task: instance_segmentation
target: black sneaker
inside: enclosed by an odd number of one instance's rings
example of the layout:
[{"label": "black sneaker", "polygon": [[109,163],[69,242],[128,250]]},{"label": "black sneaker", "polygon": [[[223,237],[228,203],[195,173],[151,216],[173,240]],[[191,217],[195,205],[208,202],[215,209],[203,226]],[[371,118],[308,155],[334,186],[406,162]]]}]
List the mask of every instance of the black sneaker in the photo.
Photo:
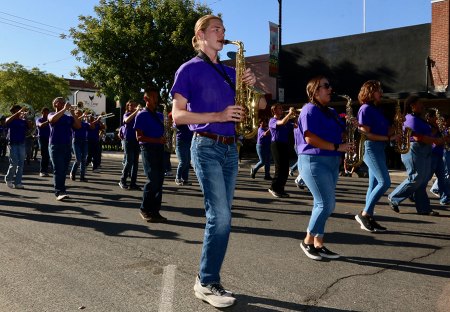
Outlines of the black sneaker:
[{"label": "black sneaker", "polygon": [[130,190],[136,190],[140,191],[142,190],[141,187],[135,184],[133,185],[131,185],[127,188]]},{"label": "black sneaker", "polygon": [[398,204],[393,203],[389,197],[388,198],[389,204],[391,208],[394,212],[399,213],[399,209]]},{"label": "black sneaker", "polygon": [[428,212],[423,212],[417,214],[421,215],[425,215],[434,216],[439,216],[439,212],[432,210]]},{"label": "black sneaker", "polygon": [[118,184],[121,189],[127,189],[130,187],[126,184],[128,183],[123,183],[121,180]]},{"label": "black sneaker", "polygon": [[376,232],[383,232],[387,230],[387,228],[382,226],[378,223],[375,220],[371,215],[369,218],[369,221],[372,226],[372,227],[375,231]]},{"label": "black sneaker", "polygon": [[289,194],[283,191],[283,192],[280,193],[281,197],[284,198],[288,198],[291,196]]},{"label": "black sneaker", "polygon": [[264,180],[273,180],[271,176],[266,176],[265,175]]},{"label": "black sneaker", "polygon": [[254,169],[252,166],[250,169],[250,174],[252,179],[255,179],[256,174]]},{"label": "black sneaker", "polygon": [[148,221],[147,219],[147,222],[152,223],[163,223],[167,221],[167,218],[166,218],[162,216],[158,213],[154,214],[150,214],[150,217]]},{"label": "black sneaker", "polygon": [[322,260],[322,257],[314,246],[314,244],[305,244],[303,240],[300,244],[301,249],[302,249],[308,258],[315,260]]},{"label": "black sneaker", "polygon": [[315,247],[316,250],[321,257],[329,259],[337,259],[341,256],[340,255],[331,251],[324,246],[323,246],[319,248]]},{"label": "black sneaker", "polygon": [[365,216],[360,212],[355,217],[355,219],[360,225],[362,227],[360,228],[369,232],[374,232],[374,228],[370,221],[370,217],[369,216]]},{"label": "black sneaker", "polygon": [[281,198],[282,196],[282,194],[277,192],[270,188],[268,190],[271,195],[277,198]]},{"label": "black sneaker", "polygon": [[141,210],[140,211],[140,215],[142,218],[143,219],[148,222],[150,222],[151,218],[151,216],[148,212]]}]

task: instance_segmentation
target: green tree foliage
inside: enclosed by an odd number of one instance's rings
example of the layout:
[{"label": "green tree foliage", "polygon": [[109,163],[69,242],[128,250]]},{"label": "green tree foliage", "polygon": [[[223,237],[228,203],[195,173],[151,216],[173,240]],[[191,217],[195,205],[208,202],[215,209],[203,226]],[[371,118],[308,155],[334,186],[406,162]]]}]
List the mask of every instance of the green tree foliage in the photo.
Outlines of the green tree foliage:
[{"label": "green tree foliage", "polygon": [[43,107],[47,107],[51,108],[51,104],[53,99],[58,96],[67,97],[70,93],[68,82],[64,79],[48,73],[41,71],[37,68],[33,68],[29,70],[16,62],[12,63],[6,63],[0,64],[0,113],[9,115],[9,109],[14,104],[26,103],[32,106],[36,112],[40,111]]},{"label": "green tree foliage", "polygon": [[125,100],[129,97],[138,98],[141,90],[152,83],[162,90],[163,101],[167,101],[169,89],[173,81],[175,71],[184,62],[193,56],[194,52],[191,42],[194,26],[198,18],[212,12],[206,6],[196,4],[194,0],[100,0],[99,5],[94,8],[98,17],[80,16],[78,28],[72,28],[70,32],[76,46],[72,53],[81,61],[88,65],[84,68],[77,68],[79,74],[85,79],[94,83],[106,94],[118,95]]}]

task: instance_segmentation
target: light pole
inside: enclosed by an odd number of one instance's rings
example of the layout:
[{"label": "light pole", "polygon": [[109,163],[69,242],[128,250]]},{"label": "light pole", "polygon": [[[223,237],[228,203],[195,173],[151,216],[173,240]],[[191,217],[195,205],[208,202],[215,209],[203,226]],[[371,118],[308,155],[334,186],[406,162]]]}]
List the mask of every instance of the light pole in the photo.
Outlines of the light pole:
[{"label": "light pole", "polygon": [[281,67],[281,62],[282,42],[282,0],[278,0],[279,6],[279,11],[278,32],[278,72],[276,82],[276,99],[278,103],[280,98],[279,90],[281,86],[281,73],[280,75]]}]

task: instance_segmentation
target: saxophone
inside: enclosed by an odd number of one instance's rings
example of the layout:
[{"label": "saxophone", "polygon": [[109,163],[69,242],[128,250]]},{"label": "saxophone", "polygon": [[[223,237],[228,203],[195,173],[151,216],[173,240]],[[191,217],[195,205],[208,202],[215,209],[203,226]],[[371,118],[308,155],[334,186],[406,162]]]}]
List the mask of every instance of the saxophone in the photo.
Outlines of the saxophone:
[{"label": "saxophone", "polygon": [[[446,138],[448,135],[448,129],[446,128],[445,121],[444,117],[440,115],[440,113],[438,109],[437,108],[433,108],[434,111],[435,109],[436,115],[436,123],[441,134],[443,138]],[[448,142],[444,141],[444,147],[446,150],[450,150],[450,146],[449,146]]]},{"label": "saxophone", "polygon": [[258,113],[259,107],[259,101],[264,93],[257,89],[246,85],[242,82],[242,77],[245,71],[244,43],[240,41],[236,41],[224,40],[224,44],[232,44],[237,46],[238,50],[236,56],[236,86],[235,105],[240,105],[244,111],[244,117],[242,122],[236,124],[236,135],[238,136],[242,135],[246,139],[254,137],[257,133],[259,125]]},{"label": "saxophone", "polygon": [[[346,107],[346,129],[345,138],[346,142],[355,146],[354,152],[346,152],[344,156],[344,160],[348,166],[355,167],[359,167],[362,163],[365,150],[364,147],[364,143],[366,139],[366,136],[358,131],[358,127],[354,123],[355,118],[353,115],[352,103],[352,99],[347,95],[338,95],[347,100]],[[359,134],[359,141],[356,137],[356,134]]]},{"label": "saxophone", "polygon": [[164,136],[166,140],[165,146],[164,147],[164,151],[172,153],[173,151],[173,131],[172,122],[168,115],[168,105],[166,104],[162,104],[163,108],[163,116],[164,132]]},{"label": "saxophone", "polygon": [[410,147],[410,139],[412,131],[411,129],[407,127],[403,131],[403,124],[405,120],[405,117],[403,113],[402,115],[400,104],[400,100],[397,100],[394,119],[394,132],[397,136],[398,133],[400,137],[396,142],[394,149],[395,151],[401,154],[405,154],[409,151]]}]

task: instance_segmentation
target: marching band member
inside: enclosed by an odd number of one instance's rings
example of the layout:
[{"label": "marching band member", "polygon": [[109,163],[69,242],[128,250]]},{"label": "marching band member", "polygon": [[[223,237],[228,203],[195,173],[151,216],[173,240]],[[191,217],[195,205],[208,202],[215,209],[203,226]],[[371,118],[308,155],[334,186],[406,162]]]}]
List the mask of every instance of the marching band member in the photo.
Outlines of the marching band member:
[{"label": "marching band member", "polygon": [[6,185],[10,188],[23,189],[24,187],[22,183],[23,168],[24,164],[26,151],[25,150],[25,141],[26,131],[31,127],[30,122],[25,119],[23,114],[26,114],[26,109],[21,107],[20,105],[15,105],[11,107],[10,111],[12,115],[6,119],[5,124],[8,129],[8,135],[9,165],[5,180]]},{"label": "marching band member", "polygon": [[49,151],[48,147],[49,143],[50,130],[48,118],[49,110],[46,106],[41,111],[42,116],[36,120],[36,125],[38,132],[38,137],[39,147],[41,155],[40,168],[40,177],[48,177],[48,168],[50,159],[49,155]]},{"label": "marching band member", "polygon": [[294,126],[290,118],[295,115],[295,111],[292,107],[286,115],[283,118],[283,107],[279,104],[271,106],[271,111],[273,116],[269,121],[269,127],[271,134],[271,152],[275,167],[275,171],[271,186],[268,190],[274,197],[281,198],[289,197],[289,194],[285,192],[285,185],[287,181],[289,172],[289,153],[290,149],[288,144],[289,138],[289,133],[293,131]]},{"label": "marching band member", "polygon": [[325,223],[334,210],[336,201],[335,190],[339,174],[339,166],[342,153],[354,147],[349,143],[342,143],[342,137],[345,127],[334,110],[326,107],[331,100],[332,88],[327,78],[320,76],[310,80],[307,85],[306,90],[310,102],[304,105],[299,116],[298,123],[302,137],[298,150],[300,157],[300,174],[314,198],[312,213],[307,230],[306,236],[300,245],[307,257],[314,260],[321,260],[325,258],[334,259],[339,258],[339,254],[333,252],[324,246]]},{"label": "marching band member", "polygon": [[264,173],[265,171],[264,180],[272,180],[272,177],[270,175],[270,170],[271,152],[270,148],[271,144],[271,134],[270,130],[268,126],[267,120],[263,119],[260,121],[260,125],[258,129],[257,138],[256,149],[259,160],[258,163],[251,167],[250,174],[252,179],[255,179],[257,173],[260,168],[264,166]]},{"label": "marching band member", "polygon": [[[231,210],[238,169],[238,154],[236,144],[235,122],[242,121],[244,110],[240,105],[235,105],[235,90],[236,72],[233,68],[223,65],[218,58],[218,52],[223,49],[225,30],[222,19],[212,15],[205,15],[196,22],[195,29],[195,35],[192,41],[194,48],[200,54],[182,65],[175,74],[175,80],[171,92],[174,99],[172,113],[176,125],[187,124],[194,133],[191,149],[191,154],[195,172],[204,196],[204,202],[206,214],[206,224],[199,273],[195,282],[194,291],[196,297],[207,302],[215,307],[223,308],[233,305],[236,300],[232,293],[224,289],[221,283],[220,270],[226,253],[231,227]],[[241,79],[246,85],[253,85],[256,81],[255,76],[248,68]],[[266,103],[261,100],[259,108],[264,108]]]},{"label": "marching band member", "polygon": [[[81,126],[81,121],[76,117],[73,109],[70,103],[65,103],[64,97],[58,97],[54,99],[52,104],[56,112],[49,113],[48,118],[50,124],[49,153],[53,168],[53,175],[54,189],[56,200],[61,201],[67,198],[66,187],[65,182],[66,174],[71,158],[71,147],[72,129],[79,129]],[[70,115],[65,114],[66,111],[70,111]]]},{"label": "marching band member", "polygon": [[88,149],[87,164],[92,163],[92,171],[95,173],[100,173],[101,154],[102,150],[100,140],[100,131],[105,130],[105,125],[102,121],[102,115],[98,115],[96,119],[93,114],[89,118],[89,123],[90,127],[88,129]]},{"label": "marching band member", "polygon": [[380,81],[371,80],[364,83],[361,88],[358,97],[361,106],[358,113],[359,130],[367,136],[364,145],[365,152],[363,159],[368,168],[369,182],[364,210],[355,216],[356,221],[360,224],[361,229],[371,232],[385,231],[387,229],[374,220],[374,209],[376,204],[386,191],[390,188],[391,182],[387,165],[385,152],[386,144],[392,140],[396,140],[398,136],[393,134],[393,129],[390,129],[388,121],[379,107],[383,93]]},{"label": "marching band member", "polygon": [[189,176],[191,156],[191,149],[190,151],[192,141],[193,133],[187,125],[178,125],[174,124],[176,131],[176,154],[179,161],[176,173],[175,183],[180,186],[192,185],[189,181]]},{"label": "marching band member", "polygon": [[443,144],[443,139],[432,137],[431,127],[421,116],[424,109],[419,97],[412,94],[405,101],[406,109],[411,112],[405,116],[406,120],[402,126],[412,128],[412,133],[409,152],[400,156],[406,169],[408,177],[387,196],[392,210],[399,213],[399,204],[407,198],[414,196],[415,206],[418,214],[435,216],[440,213],[432,210],[430,206],[430,202],[426,192],[426,187],[429,180],[431,168],[431,164],[432,144]]},{"label": "marching band member", "polygon": [[88,130],[90,126],[88,122],[84,121],[85,115],[80,109],[75,110],[75,118],[79,118],[81,125],[80,129],[72,129],[73,133],[72,145],[73,151],[75,155],[75,160],[73,163],[70,173],[70,179],[75,181],[78,168],[80,167],[80,182],[87,182],[87,179],[85,177],[88,146],[88,142],[87,138],[88,134]]}]

